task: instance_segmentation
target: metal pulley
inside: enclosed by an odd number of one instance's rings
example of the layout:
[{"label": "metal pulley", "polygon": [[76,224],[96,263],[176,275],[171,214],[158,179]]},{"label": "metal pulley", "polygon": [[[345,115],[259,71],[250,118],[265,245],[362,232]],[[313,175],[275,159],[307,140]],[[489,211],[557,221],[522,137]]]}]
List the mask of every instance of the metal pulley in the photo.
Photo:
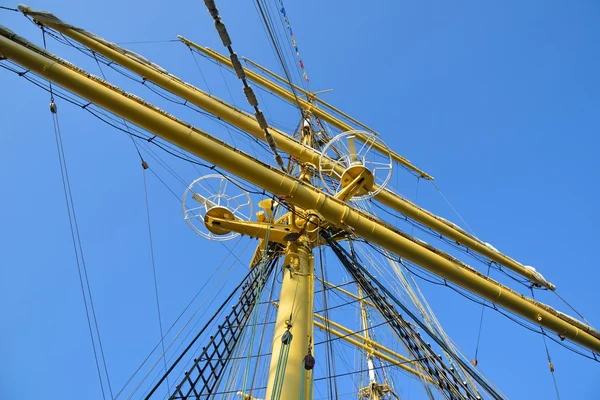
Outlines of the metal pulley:
[{"label": "metal pulley", "polygon": [[304,358],[304,366],[305,370],[312,370],[314,367],[316,363],[315,358],[309,352]]},{"label": "metal pulley", "polygon": [[288,330],[286,330],[282,336],[281,340],[284,346],[285,345],[289,345],[291,342],[293,337],[290,331]]}]

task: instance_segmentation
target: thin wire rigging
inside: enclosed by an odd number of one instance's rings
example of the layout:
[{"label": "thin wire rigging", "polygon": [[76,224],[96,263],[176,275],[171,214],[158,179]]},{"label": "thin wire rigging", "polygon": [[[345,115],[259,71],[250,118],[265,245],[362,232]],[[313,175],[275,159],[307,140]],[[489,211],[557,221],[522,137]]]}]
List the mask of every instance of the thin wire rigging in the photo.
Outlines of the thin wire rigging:
[{"label": "thin wire rigging", "polygon": [[[148,231],[149,245],[151,260],[156,306],[159,326],[160,340],[163,354],[162,355],[165,373],[167,370],[166,351],[165,351],[163,327],[162,317],[159,294],[158,283],[156,269],[155,256],[152,231],[151,225],[150,210],[146,172],[148,166],[146,162],[142,159],[144,194]],[[166,383],[168,389],[170,392],[170,383],[167,377]]]},{"label": "thin wire rigging", "polygon": [[288,81],[291,90],[294,96],[297,106],[302,115],[302,108],[292,80],[290,74],[288,67],[283,56],[281,46],[273,30],[273,26],[272,22],[265,12],[263,5],[261,4],[261,0],[256,0],[256,4],[265,27],[272,44],[274,51]]},{"label": "thin wire rigging", "polygon": [[[99,358],[101,359],[103,366],[110,397],[114,399],[103,346],[98,323],[86,264],[81,239],[70,182],[59,121],[58,114],[58,109],[55,101],[52,82],[48,80],[50,99],[50,111],[52,115],[54,131],[61,170],[61,176],[67,209],[71,236],[73,244],[83,297],[87,320],[91,338],[95,361],[103,398],[107,398],[106,397],[102,375],[100,371]],[[94,334],[92,330],[92,325],[94,326],[100,352],[100,358],[96,349]],[[45,50],[47,47],[45,30],[42,29],[42,36]],[[89,309],[87,299],[89,297]]]}]

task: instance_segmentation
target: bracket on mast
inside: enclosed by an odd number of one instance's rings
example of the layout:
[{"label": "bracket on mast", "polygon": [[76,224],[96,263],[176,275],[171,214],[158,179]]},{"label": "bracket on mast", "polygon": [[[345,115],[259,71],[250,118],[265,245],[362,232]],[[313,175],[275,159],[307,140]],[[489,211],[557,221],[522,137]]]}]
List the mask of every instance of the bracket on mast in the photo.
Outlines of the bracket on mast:
[{"label": "bracket on mast", "polygon": [[[393,160],[392,155],[388,148],[378,135],[362,131],[353,130],[339,134],[329,141],[323,149],[319,159],[319,171],[322,182],[327,191],[344,201],[348,200],[353,197],[357,199],[366,199],[374,196],[385,188],[391,177],[393,168]],[[338,180],[332,181],[332,176]]]},{"label": "bracket on mast", "polygon": [[252,203],[249,193],[242,189],[238,183],[230,177],[214,174],[200,177],[190,184],[184,193],[182,204],[182,209],[185,220],[192,229],[201,236],[211,240],[224,241],[237,237],[240,233],[225,229],[217,224],[213,225],[208,225],[203,222],[207,219],[218,219],[231,222],[249,220],[252,213]]},{"label": "bracket on mast", "polygon": [[[295,236],[291,226],[282,224],[273,224],[262,222],[245,221],[207,214],[203,220],[207,229],[217,234],[228,235],[233,233],[245,235],[261,239],[267,239],[271,242],[277,242],[283,244],[296,240],[298,235]],[[216,209],[210,209],[209,212]]]},{"label": "bracket on mast", "polygon": [[[242,235],[253,237],[261,240],[260,250],[264,248],[265,242],[273,242],[284,244],[297,240],[300,235],[300,229],[295,224],[293,215],[288,214],[277,221],[274,220],[272,199],[261,200],[258,205],[264,210],[257,213],[257,221],[249,221],[252,207],[249,195],[246,191],[236,194],[234,189],[228,187],[227,183],[231,179],[217,175],[210,175],[197,179],[186,191],[185,200],[189,197],[201,205],[198,207],[186,209],[184,199],[184,215],[187,222],[201,236],[216,240],[227,240]],[[202,220],[204,229],[200,229],[198,220]],[[289,219],[288,224],[282,223]],[[209,193],[216,190],[216,193]],[[244,211],[249,208],[249,212]]]}]

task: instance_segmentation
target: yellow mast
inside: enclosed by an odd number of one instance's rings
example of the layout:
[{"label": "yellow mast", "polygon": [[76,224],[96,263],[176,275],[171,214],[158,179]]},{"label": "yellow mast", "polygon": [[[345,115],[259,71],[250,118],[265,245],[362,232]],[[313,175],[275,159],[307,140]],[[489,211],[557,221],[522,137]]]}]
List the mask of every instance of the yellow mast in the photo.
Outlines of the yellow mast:
[{"label": "yellow mast", "polygon": [[[265,399],[293,399],[302,396],[299,400],[309,400],[313,398],[312,390],[313,370],[307,357],[312,357],[312,351],[314,332],[314,258],[313,249],[318,243],[318,227],[304,210],[295,210],[302,216],[300,220],[297,215],[290,213],[290,226],[300,230],[297,239],[287,245],[284,257],[282,282],[273,342],[272,353]],[[304,145],[310,145],[312,138],[312,131],[309,124],[304,124],[301,128],[302,141]],[[299,181],[310,183],[311,173],[309,168],[302,166]]]},{"label": "yellow mast", "polygon": [[546,305],[524,296],[497,282],[484,276],[465,264],[399,231],[395,228],[320,191],[269,166],[160,110],[137,97],[121,90],[41,49],[6,29],[0,29],[0,54],[16,63],[113,113],[218,166],[272,193],[283,195],[290,204],[305,210],[309,210],[337,228],[348,230],[393,253],[418,264],[432,272],[484,298],[595,352],[600,352],[600,334],[591,327]]},{"label": "yellow mast", "polygon": [[[312,399],[312,370],[305,369],[304,360],[307,355],[312,352],[313,335],[314,259],[312,252],[313,245],[308,235],[304,234],[295,242],[287,245],[283,268],[283,275],[270,364],[266,395],[265,399],[290,399],[299,398],[299,394],[303,393],[303,400]],[[274,391],[277,395],[273,398]]]},{"label": "yellow mast", "polygon": [[[81,43],[92,50],[106,57],[122,66],[135,72],[146,79],[196,105],[264,141],[264,133],[253,116],[230,105],[177,78],[161,68],[137,55],[63,22],[51,14],[34,11],[22,5],[18,8],[26,15],[30,15],[39,22],[52,28]],[[382,203],[416,221],[420,222],[443,235],[514,271],[541,286],[554,290],[555,286],[543,278],[540,274],[505,255],[453,224],[416,205],[385,188],[374,197]],[[273,128],[268,128],[278,148],[302,162],[318,166],[320,153],[311,148],[300,143],[284,133]],[[256,74],[252,71],[245,69],[249,77]],[[198,48],[203,46],[192,44]],[[262,82],[267,80],[261,77]]]}]

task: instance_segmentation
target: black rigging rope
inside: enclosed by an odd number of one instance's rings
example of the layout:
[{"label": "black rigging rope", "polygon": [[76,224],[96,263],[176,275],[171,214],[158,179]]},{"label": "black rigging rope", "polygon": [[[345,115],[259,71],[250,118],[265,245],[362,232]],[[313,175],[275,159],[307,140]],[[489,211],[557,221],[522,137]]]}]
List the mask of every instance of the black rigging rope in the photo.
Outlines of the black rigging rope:
[{"label": "black rigging rope", "polygon": [[[145,141],[154,145],[168,154],[191,164],[199,166],[215,172],[227,178],[227,174],[220,170],[217,166],[208,164],[186,153],[164,141],[151,136],[146,132],[131,128],[128,130],[116,125],[120,122],[115,119],[121,117],[112,117],[101,109],[96,110],[92,108],[92,103],[84,103],[68,94],[62,93],[56,96],[63,99],[69,103],[80,107],[108,125],[135,138]],[[51,90],[32,77],[28,76],[29,70],[22,71],[3,65],[0,61],[0,67],[17,74],[36,86],[48,92]],[[253,186],[245,186],[236,181],[231,181],[232,184],[252,194],[263,196],[267,195],[266,190],[258,190]],[[278,202],[283,202],[276,196],[270,193],[269,197]],[[289,206],[285,205],[287,209],[294,213]],[[41,79],[35,75],[32,75],[36,78]]]},{"label": "black rigging rope", "polygon": [[[77,266],[87,320],[94,356],[99,381],[103,398],[106,399],[106,397],[102,375],[100,368],[100,363],[95,341],[92,325],[92,320],[88,306],[88,296],[92,305],[93,301],[89,289],[89,282],[87,279],[87,272],[81,273],[86,268],[84,260],[80,261],[80,254],[83,259],[82,250],[80,244],[79,234],[74,225],[76,217],[72,203],[72,197],[70,191],[66,169],[66,162],[63,149],[59,123],[57,115],[53,111],[53,124],[60,166],[66,205],[67,209],[73,247],[74,249]],[[88,293],[86,291],[86,283],[83,281],[87,282]],[[51,105],[56,105],[52,100]],[[101,360],[105,361],[103,355]],[[104,361],[105,369],[106,371],[106,365]]]},{"label": "black rigging rope", "polygon": [[[52,114],[54,130],[61,172],[61,176],[65,198],[67,208],[72,241],[74,249],[86,314],[94,355],[96,367],[100,383],[103,398],[106,398],[103,380],[100,369],[98,353],[96,348],[92,326],[92,320],[95,329],[102,362],[110,395],[113,399],[113,394],[105,356],[97,319],[85,260],[83,250],[70,182],[58,116],[58,110],[55,101],[52,82],[48,80],[50,99],[50,110]],[[42,35],[45,50],[47,48],[45,30],[42,28]],[[89,299],[90,307],[88,308],[86,294]],[[90,308],[92,316],[90,319]]]},{"label": "black rigging rope", "polygon": [[[162,355],[165,373],[167,369],[166,353],[164,342],[165,334],[164,336],[162,317],[157,279],[155,257],[152,231],[151,227],[150,208],[149,204],[146,171],[150,168],[144,159],[136,142],[131,134],[131,131],[127,122],[123,117],[121,119],[131,141],[141,162],[143,179],[145,204],[147,221],[149,244],[153,277],[153,282],[158,321],[160,338],[160,342],[162,349]],[[97,65],[104,80],[106,80],[106,77],[99,60],[95,51],[90,51]],[[168,390],[170,391],[170,383],[168,377],[166,381]]]},{"label": "black rigging rope", "polygon": [[[475,367],[477,366],[478,362],[478,353],[480,342],[483,323],[484,313],[485,309],[485,301],[487,300],[483,300],[484,304],[484,305],[482,305],[480,317],[478,332],[476,344],[476,350],[475,348],[474,358],[472,362]],[[490,273],[491,266],[491,262],[488,268],[486,276],[489,277]]]},{"label": "black rigging rope", "polygon": [[[153,238],[151,226],[150,211],[146,173],[148,166],[142,158],[143,177],[144,187],[144,192],[146,211],[149,241],[151,260],[155,296],[157,313],[159,325],[160,341],[162,348],[162,355],[165,373],[167,371],[166,350],[165,352],[163,326],[160,303],[155,261]],[[168,377],[166,381],[168,390],[170,391],[170,385]]]},{"label": "black rigging rope", "polygon": [[[540,325],[540,330],[542,334],[543,342],[550,372],[551,372],[553,383],[555,390],[557,398],[557,400],[560,400],[560,396],[559,392],[556,378],[555,374],[555,370],[548,347],[546,339],[546,335],[543,326]],[[531,290],[532,297],[535,298],[533,290]]]},{"label": "black rigging rope", "polygon": [[[310,89],[310,82],[308,78],[304,64],[299,52],[296,40],[293,34],[292,26],[282,0],[279,0],[277,5],[274,0],[273,2],[275,13],[279,19],[281,31],[287,39],[282,39],[287,44],[286,48],[291,58],[291,62],[299,80],[299,84],[307,93]],[[264,2],[267,7],[271,7],[268,2]],[[310,96],[306,96],[307,100],[311,101]]]},{"label": "black rigging rope", "polygon": [[572,347],[564,343],[562,338],[557,339],[549,335],[546,331],[542,332],[532,327],[530,323],[525,320],[521,321],[515,316],[503,311],[494,303],[490,303],[472,294],[467,293],[454,285],[449,283],[444,279],[439,279],[438,281],[424,277],[407,266],[407,260],[398,259],[398,261],[404,266],[409,273],[424,281],[435,285],[447,287],[473,303],[478,304],[495,311],[512,321],[534,333],[541,334],[570,351],[576,354],[597,362],[600,362],[595,352],[590,351],[591,355],[585,354],[580,350],[588,350],[575,343],[570,343],[576,347]]},{"label": "black rigging rope", "polygon": [[[165,372],[167,369],[166,354],[165,350],[162,317],[159,296],[157,279],[155,261],[153,240],[152,235],[150,213],[147,184],[146,171],[149,168],[148,165],[142,156],[139,148],[131,133],[129,125],[125,119],[121,118],[123,124],[134,147],[141,162],[143,173],[144,194],[148,231],[149,243],[153,276],[154,289],[160,335],[163,354],[162,355]],[[96,52],[90,50],[93,57],[99,69],[103,79],[106,80],[106,77],[99,60]],[[167,387],[171,388],[169,381],[167,378]]]},{"label": "black rigging rope", "polygon": [[248,83],[247,77],[237,55],[232,48],[232,42],[224,24],[221,19],[214,0],[205,0],[205,4],[210,14],[213,18],[215,22],[215,27],[220,37],[223,44],[228,50],[232,64],[238,78],[242,81],[244,93],[250,106],[254,108],[256,119],[260,128],[264,133],[265,139],[271,150],[278,166],[285,172],[287,172],[281,156],[278,151],[276,143],[272,135],[269,131],[269,127],[263,112],[258,108],[259,104],[256,96],[252,88]]},{"label": "black rigging rope", "polygon": [[[407,307],[400,301],[396,297],[387,287],[378,281],[365,267],[353,260],[346,250],[330,238],[330,234],[322,230],[321,234],[328,244],[334,251],[340,260],[350,272],[359,272],[363,277],[368,279],[371,283],[376,285],[377,289],[403,311],[433,340],[438,344],[443,351],[455,360],[465,372],[469,374],[479,385],[495,399],[500,400],[505,398],[493,388],[478,374],[458,355],[424,323]],[[359,277],[355,275],[355,280]]]},{"label": "black rigging rope", "polygon": [[[176,157],[195,165],[199,165],[217,172],[222,175],[225,175],[214,167],[192,159],[188,156],[178,150],[169,150],[170,146],[165,144],[160,144],[140,134],[133,133],[130,129],[124,129],[116,125],[117,121],[116,119],[106,115],[103,111],[95,111],[90,107],[91,103],[81,103],[76,99],[66,94],[60,94],[58,97],[63,99],[71,104],[79,106],[104,122],[129,135],[145,141],[150,142],[160,148],[164,151]],[[43,89],[50,92],[49,87],[46,87],[32,78],[26,75],[29,71],[25,71],[21,72],[5,65],[0,65],[1,67],[17,74],[30,82]],[[250,191],[256,194],[265,195],[264,191],[261,192],[243,187],[239,184],[235,183],[236,185],[244,190]],[[110,122],[109,120],[113,120],[115,122]],[[174,194],[177,199],[179,197]]]},{"label": "black rigging rope", "polygon": [[[160,97],[168,101],[185,107],[195,112],[210,118],[216,121],[226,129],[232,140],[234,140],[232,136],[232,131],[244,137],[264,150],[270,151],[268,145],[252,135],[225,121],[219,117],[204,111],[192,105],[186,101],[182,101],[178,98],[166,94],[168,92],[143,78],[139,79],[109,59],[84,46],[80,46],[62,33],[56,32],[46,26],[44,28],[47,34],[60,43],[66,46],[72,47],[88,57],[92,58],[97,62],[99,61],[121,75],[133,81],[141,84]],[[194,52],[206,58],[203,54],[190,48]],[[212,60],[210,60],[217,65],[221,65]],[[209,95],[211,92],[207,84]],[[200,72],[206,82],[200,69]]]},{"label": "black rigging rope", "polygon": [[[252,135],[225,121],[218,117],[192,106],[186,101],[183,102],[176,98],[160,92],[165,90],[159,87],[153,88],[152,84],[144,78],[140,80],[126,71],[121,69],[120,66],[107,58],[86,47],[77,44],[60,32],[56,32],[47,27],[39,26],[33,21],[28,19],[33,23],[40,28],[44,28],[45,32],[60,43],[64,45],[72,47],[89,57],[94,59],[98,63],[99,59],[104,64],[120,74],[136,82],[140,83],[154,93],[167,100],[176,104],[182,105],[194,111],[210,118],[216,121],[226,129],[231,139],[233,139],[231,127],[237,133],[241,135],[251,142],[251,145],[257,144],[261,149],[273,152],[274,145],[268,140],[266,144]],[[130,130],[130,127],[125,124],[125,129]],[[265,133],[266,139],[269,139],[266,131]],[[196,53],[206,57],[197,51]],[[232,70],[231,73],[236,73]],[[213,61],[215,64],[219,64]]]},{"label": "black rigging rope", "polygon": [[[179,321],[196,300],[200,294],[212,280],[228,258],[226,257],[215,269],[211,275],[198,290],[168,329],[166,335],[170,333]],[[116,396],[118,398],[144,366],[159,347],[162,341],[159,341],[150,352],[134,372],[130,376]],[[204,301],[186,322],[181,330],[175,336],[169,345],[166,350],[168,351],[173,344],[179,337],[195,316],[200,310],[204,304]],[[150,372],[156,367],[157,363],[156,363],[150,368]],[[165,355],[161,354],[159,359]],[[146,379],[143,377],[142,381]],[[188,334],[186,338],[190,335]]]},{"label": "black rigging rope", "polygon": [[563,302],[574,312],[581,318],[589,325],[592,326],[592,324],[579,312],[569,303],[561,296],[558,294],[556,290],[554,290],[553,293]]},{"label": "black rigging rope", "polygon": [[199,64],[194,53],[194,51],[190,45],[187,45],[193,60],[202,78],[207,89],[208,93],[212,95],[212,92],[209,85]]},{"label": "black rigging rope", "polygon": [[[267,307],[267,311],[265,312],[265,316],[263,324],[262,332],[259,343],[257,351],[257,355],[251,357],[257,357],[261,355],[262,350],[265,338],[267,337],[266,330],[269,324],[270,314],[272,307]],[[272,279],[271,287],[269,292],[268,301],[267,299],[269,305],[272,305],[275,286],[277,279]],[[252,389],[251,389],[254,385],[257,375],[259,369],[260,368],[256,367],[254,371],[250,385],[251,388],[247,389],[249,395],[252,395]],[[258,367],[258,359],[257,361],[257,365]],[[271,355],[271,353],[268,354]]]},{"label": "black rigging rope", "polygon": [[[513,271],[505,269],[501,265],[486,258],[464,246],[459,244],[452,240],[447,238],[441,234],[421,223],[412,219],[405,215],[397,212],[392,212],[370,199],[369,202],[372,206],[388,215],[397,219],[401,219],[412,227],[415,227],[434,238],[438,239],[453,248],[460,251],[475,260],[484,264],[493,268],[512,280],[524,286],[528,289],[531,287],[532,283],[528,280],[516,275]],[[533,287],[537,290],[547,290],[544,288]]]},{"label": "black rigging rope", "polygon": [[269,37],[274,47],[275,52],[278,59],[281,65],[295,99],[296,103],[301,114],[302,114],[302,109],[293,83],[287,66],[281,51],[281,46],[273,32],[272,25],[272,20],[269,24],[269,18],[265,14],[260,0],[256,0],[256,3]]},{"label": "black rigging rope", "polygon": [[209,319],[204,326],[197,334],[164,374],[147,395],[145,398],[147,400],[151,397],[161,384],[165,381],[168,376],[184,357],[187,353],[201,336],[208,327],[217,317],[229,302],[235,295],[239,289],[243,286],[246,281],[254,272],[251,268],[244,278],[240,282],[232,291],[224,301],[221,305]]},{"label": "black rigging rope", "polygon": [[[419,185],[421,178],[419,175],[417,178],[416,186],[416,190],[414,203],[417,204],[418,202],[419,189]],[[414,231],[415,225],[413,224],[411,232],[411,235],[414,235]]]},{"label": "black rigging rope", "polygon": [[[378,366],[374,366],[374,369],[379,369],[383,368],[396,367],[401,365],[412,364],[428,359],[428,357],[422,357],[405,361],[401,361],[385,364]],[[313,379],[315,382],[340,377],[353,375],[368,372],[367,368],[350,372],[343,373],[332,376],[326,376]],[[222,395],[226,395],[237,394],[239,390],[230,390],[226,391],[221,391],[212,393],[213,396]],[[249,389],[248,390],[258,391],[267,389],[267,386],[262,386]],[[181,397],[173,396],[172,399],[187,399],[187,397]],[[353,391],[352,394],[356,394]]]},{"label": "black rigging rope", "polygon": [[[392,367],[409,364],[413,364],[417,362],[426,360],[430,357],[421,357],[419,358],[411,359],[407,361],[402,361],[379,365],[381,366],[373,366],[373,369],[379,369]],[[337,374],[336,375],[317,378],[314,379],[315,382],[327,379],[352,375],[367,372],[370,370],[368,369],[364,369],[345,373]]]},{"label": "black rigging rope", "polygon": [[[326,330],[325,334],[327,339],[325,343],[327,357],[326,360],[326,365],[329,376],[335,376],[335,366],[334,361],[335,359],[332,340],[331,342],[331,330],[329,313],[330,309],[328,305],[327,296],[328,287],[323,282],[327,281],[325,273],[323,251],[322,245],[319,249],[319,262],[323,286],[322,295],[323,306]],[[337,381],[333,379],[329,379],[327,388],[328,390],[328,395],[330,399],[335,395],[336,400],[338,397]]]},{"label": "black rigging rope", "polygon": [[[245,290],[257,291],[253,294],[259,295],[262,290],[262,284],[261,280],[268,280],[270,274],[278,261],[278,256],[272,253],[267,261],[262,265],[256,265],[248,271],[248,272],[240,282],[223,302],[212,316],[200,330],[183,351],[172,364],[166,372],[153,387],[150,391],[144,398],[147,400],[153,395],[179,363],[192,348],[197,341],[229,303],[234,296],[241,288]],[[177,386],[177,392],[181,392],[181,384]],[[194,390],[194,386],[191,387],[190,392]],[[254,284],[259,285],[255,287],[251,286]],[[223,327],[219,326],[219,332]],[[195,363],[201,360],[196,359]],[[193,384],[196,384],[200,378]]]}]

